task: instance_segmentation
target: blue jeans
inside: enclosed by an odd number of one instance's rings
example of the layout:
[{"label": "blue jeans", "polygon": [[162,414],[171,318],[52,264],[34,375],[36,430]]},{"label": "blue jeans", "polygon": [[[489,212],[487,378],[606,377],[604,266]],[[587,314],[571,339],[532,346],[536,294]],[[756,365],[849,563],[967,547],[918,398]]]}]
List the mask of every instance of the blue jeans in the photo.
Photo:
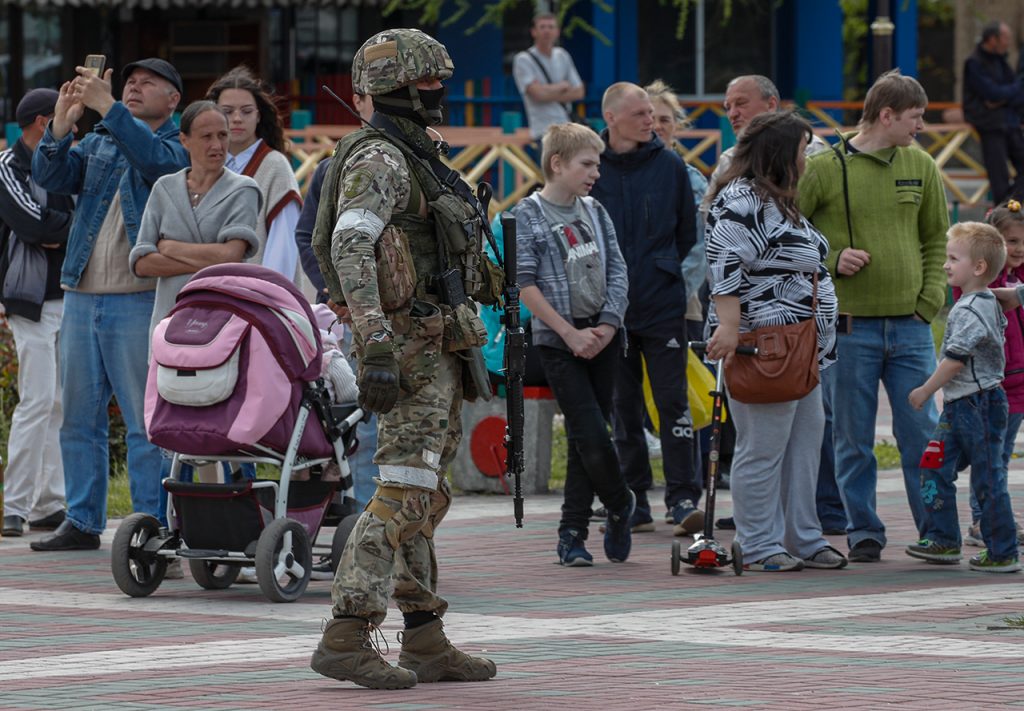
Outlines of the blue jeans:
[{"label": "blue jeans", "polygon": [[873,452],[878,404],[879,381],[884,385],[892,410],[894,435],[900,454],[907,497],[916,527],[921,532],[924,515],[920,494],[919,462],[938,420],[936,409],[931,400],[918,412],[908,404],[908,392],[924,383],[936,367],[935,348],[929,325],[911,317],[853,319],[853,333],[838,335],[838,361],[825,372],[826,397],[831,401],[836,478],[848,519],[848,543],[852,547],[866,538],[885,546],[885,527],[876,512],[877,462]]},{"label": "blue jeans", "polygon": [[[1007,469],[1013,454],[1016,437],[1024,420],[1024,413],[1009,413],[1007,421],[1006,435],[1002,452],[1003,458],[1003,466]],[[972,514],[972,523],[980,521],[982,512],[982,508],[972,488],[970,494],[970,506]]]},{"label": "blue jeans", "polygon": [[[848,521],[836,479],[832,419],[832,409],[830,400],[826,396],[827,391],[824,385],[821,389],[825,421],[816,491],[816,508],[819,521],[823,530],[846,530]],[[824,380],[833,368],[829,368],[822,375]]]},{"label": "blue jeans", "polygon": [[997,387],[945,403],[940,420],[921,465],[920,476],[921,493],[926,515],[922,537],[947,546],[960,547],[961,539],[956,503],[956,482],[958,465],[962,457],[971,464],[971,490],[982,506],[980,528],[991,559],[1000,560],[1017,559],[1016,531],[1007,486],[1007,472],[1003,458],[1007,419],[1007,401],[1004,391]]},{"label": "blue jeans", "polygon": [[161,484],[162,457],[159,449],[148,440],[145,429],[143,408],[147,371],[149,325],[154,303],[154,291],[130,294],[89,294],[70,292],[66,294],[60,341],[64,419],[60,435],[68,508],[67,517],[75,527],[88,533],[102,533],[106,526],[109,471],[108,452],[109,423],[108,412],[111,396],[115,397],[126,425],[127,462],[133,511],[156,515],[165,524],[165,498]]}]

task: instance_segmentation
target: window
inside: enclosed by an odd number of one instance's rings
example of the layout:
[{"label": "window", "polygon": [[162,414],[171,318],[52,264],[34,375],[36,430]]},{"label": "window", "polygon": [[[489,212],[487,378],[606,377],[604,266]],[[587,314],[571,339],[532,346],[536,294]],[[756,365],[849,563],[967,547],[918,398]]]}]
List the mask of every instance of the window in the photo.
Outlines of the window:
[{"label": "window", "polygon": [[25,11],[23,18],[24,40],[24,66],[23,73],[26,91],[39,87],[56,88],[62,83],[60,48],[61,44],[61,30],[60,11],[52,9],[40,10]]},{"label": "window", "polygon": [[365,38],[359,36],[359,8],[347,7],[342,8],[302,8],[295,11],[295,42],[297,62],[296,71],[298,75],[314,75],[348,73],[353,57]]},{"label": "window", "polygon": [[665,21],[665,8],[659,3],[641,2],[638,9],[638,24],[642,32],[638,58],[640,83],[645,84],[657,78],[665,80],[680,94],[699,97],[724,94],[728,81],[738,75],[755,73],[773,76],[774,3],[732,0],[732,12],[728,22],[724,22],[725,3],[721,0],[697,0],[690,7],[685,34],[681,40],[676,37],[676,23]]}]

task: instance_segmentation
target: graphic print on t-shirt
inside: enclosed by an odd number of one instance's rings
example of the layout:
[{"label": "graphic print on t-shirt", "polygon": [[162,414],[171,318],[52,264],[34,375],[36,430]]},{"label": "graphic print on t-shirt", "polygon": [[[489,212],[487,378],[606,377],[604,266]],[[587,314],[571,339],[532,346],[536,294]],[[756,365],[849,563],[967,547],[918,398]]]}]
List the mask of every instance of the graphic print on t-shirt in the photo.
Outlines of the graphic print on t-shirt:
[{"label": "graphic print on t-shirt", "polygon": [[569,224],[562,225],[562,235],[565,245],[566,256],[565,260],[567,265],[585,257],[598,254],[598,247],[589,228],[582,219],[578,219]]}]

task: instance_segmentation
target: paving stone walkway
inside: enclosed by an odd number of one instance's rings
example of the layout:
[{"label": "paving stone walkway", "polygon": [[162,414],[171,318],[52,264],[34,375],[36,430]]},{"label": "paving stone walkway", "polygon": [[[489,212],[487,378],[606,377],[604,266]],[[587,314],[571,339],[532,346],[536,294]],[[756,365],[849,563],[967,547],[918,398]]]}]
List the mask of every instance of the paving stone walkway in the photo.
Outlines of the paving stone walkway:
[{"label": "paving stone walkway", "polygon": [[[460,496],[437,536],[441,592],[452,605],[445,619],[448,633],[463,649],[495,659],[499,677],[487,683],[422,685],[409,691],[371,691],[320,677],[307,666],[330,604],[329,582],[312,582],[303,599],[291,604],[270,604],[253,585],[204,592],[190,579],[167,581],[148,599],[131,599],[119,593],[108,570],[113,521],[99,551],[67,554],[32,553],[27,545],[35,536],[0,541],[0,709],[510,709],[678,709],[732,706],[787,709],[996,708],[1024,705],[1024,629],[1011,629],[1003,618],[1024,616],[1024,574],[996,575],[972,572],[965,566],[932,566],[905,556],[900,548],[913,538],[900,476],[886,471],[879,482],[879,505],[891,539],[880,564],[853,564],[845,570],[735,576],[730,572],[670,574],[671,529],[663,524],[653,533],[637,535],[629,562],[615,565],[604,560],[596,525],[591,530],[595,567],[564,569],[553,563],[558,496],[528,498],[525,529],[514,529],[509,498]],[[383,627],[395,663],[401,615],[394,610]],[[1024,501],[1024,466],[1013,464],[1010,493]],[[729,512],[728,492],[721,492],[719,515]],[[832,541],[845,552],[842,536]]]}]

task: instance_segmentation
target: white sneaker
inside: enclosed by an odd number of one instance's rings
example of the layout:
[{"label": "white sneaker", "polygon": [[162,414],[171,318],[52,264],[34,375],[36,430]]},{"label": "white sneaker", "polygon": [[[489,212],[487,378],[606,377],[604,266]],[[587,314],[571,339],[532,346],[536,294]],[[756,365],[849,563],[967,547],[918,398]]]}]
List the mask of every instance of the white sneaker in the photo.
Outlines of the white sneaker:
[{"label": "white sneaker", "polygon": [[645,430],[645,438],[650,458],[661,458],[662,454],[661,443],[660,439],[649,431]]},{"label": "white sneaker", "polygon": [[257,579],[256,570],[254,566],[247,567],[242,567],[235,584],[257,584]]},{"label": "white sneaker", "polygon": [[168,563],[165,572],[164,579],[183,579],[184,577],[182,559],[180,558],[172,558]]}]

